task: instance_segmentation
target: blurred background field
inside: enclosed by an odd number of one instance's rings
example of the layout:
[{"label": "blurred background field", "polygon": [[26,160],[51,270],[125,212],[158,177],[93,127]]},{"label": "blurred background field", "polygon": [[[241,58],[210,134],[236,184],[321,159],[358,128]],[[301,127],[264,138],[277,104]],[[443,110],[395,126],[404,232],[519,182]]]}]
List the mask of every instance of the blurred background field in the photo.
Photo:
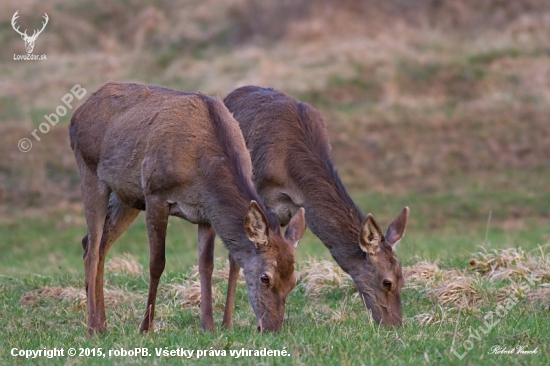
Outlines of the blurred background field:
[{"label": "blurred background field", "polygon": [[[74,108],[38,142],[30,135],[61,102],[60,98],[78,83],[91,93],[108,80],[156,84],[187,91],[198,91],[223,97],[237,87],[249,84],[274,87],[320,109],[326,119],[336,165],[345,184],[364,213],[371,212],[384,228],[405,204],[411,207],[411,222],[397,253],[405,264],[418,258],[458,260],[463,266],[477,246],[534,248],[550,240],[550,125],[550,2],[543,0],[397,0],[380,2],[372,0],[294,0],[168,1],[117,0],[67,1],[7,0],[0,5],[0,245],[0,273],[82,271],[80,239],[85,233],[77,168],[69,146],[67,125]],[[173,270],[196,263],[196,228],[174,217],[169,224],[168,269]],[[12,14],[19,9],[21,30],[38,28],[44,11],[51,18],[36,44],[34,54],[47,54],[47,62],[13,61],[13,54],[25,54],[23,42],[10,25]],[[146,266],[148,255],[143,214],[113,248],[113,253],[131,252]],[[328,251],[309,233],[300,245],[298,260],[312,256],[328,258]],[[25,136],[35,144],[29,153],[19,152],[17,142]],[[218,256],[226,256],[222,246],[218,245]]]}]

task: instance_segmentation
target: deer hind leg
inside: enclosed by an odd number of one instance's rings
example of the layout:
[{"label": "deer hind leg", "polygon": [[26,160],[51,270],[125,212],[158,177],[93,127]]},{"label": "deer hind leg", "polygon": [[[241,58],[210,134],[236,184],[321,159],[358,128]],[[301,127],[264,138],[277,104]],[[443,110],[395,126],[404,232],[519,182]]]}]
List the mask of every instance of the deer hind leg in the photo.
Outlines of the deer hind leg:
[{"label": "deer hind leg", "polygon": [[148,298],[146,311],[140,329],[143,333],[153,330],[153,323],[157,290],[160,278],[164,270],[165,264],[165,242],[169,213],[169,208],[167,204],[157,197],[151,196],[146,198],[146,221],[149,240],[150,252],[150,260],[149,264],[150,274],[150,280]]},{"label": "deer hind leg", "polygon": [[109,187],[99,179],[94,171],[82,163],[79,165],[82,181],[81,185],[84,207],[88,230],[86,250],[84,259],[85,269],[85,284],[87,295],[88,319],[88,333],[103,331],[100,316],[97,305],[97,293],[98,287],[103,287],[103,282],[98,283],[98,267],[99,261],[100,243],[107,211],[110,191]]},{"label": "deer hind leg", "polygon": [[214,243],[216,233],[210,224],[199,224],[198,229],[199,268],[200,281],[201,285],[201,303],[200,307],[201,313],[201,328],[206,331],[213,331],[214,329],[212,294],[212,283],[211,283],[214,264]]},{"label": "deer hind leg", "polygon": [[[100,246],[99,260],[97,280],[97,284],[103,284],[104,267],[106,256],[112,245],[122,234],[135,219],[139,215],[140,211],[125,205],[124,205],[116,195],[112,192],[109,202],[108,213],[105,221],[102,238]],[[97,300],[101,323],[103,327],[106,327],[106,319],[104,301],[104,295],[103,286],[96,286],[96,292]]]},{"label": "deer hind leg", "polygon": [[240,268],[238,264],[237,264],[229,253],[229,257],[230,269],[229,274],[227,294],[223,320],[221,325],[226,328],[230,328],[232,324],[232,315],[234,307],[235,294]]},{"label": "deer hind leg", "polygon": [[[111,192],[107,215],[104,224],[102,238],[100,243],[99,258],[96,285],[96,302],[99,313],[101,326],[100,331],[106,330],[106,319],[104,301],[104,290],[102,285],[104,277],[104,266],[107,253],[112,245],[136,218],[141,211],[132,208],[123,204],[115,194]],[[88,244],[88,236],[86,235],[82,240],[82,244],[86,255]]]}]

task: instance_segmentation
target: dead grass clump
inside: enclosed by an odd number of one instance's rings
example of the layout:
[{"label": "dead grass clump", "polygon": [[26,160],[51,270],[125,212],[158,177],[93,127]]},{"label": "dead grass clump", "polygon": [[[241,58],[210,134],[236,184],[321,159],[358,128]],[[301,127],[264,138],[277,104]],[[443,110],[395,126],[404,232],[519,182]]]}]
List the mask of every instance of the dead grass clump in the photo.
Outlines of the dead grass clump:
[{"label": "dead grass clump", "polygon": [[[179,306],[185,308],[190,308],[199,306],[201,302],[201,287],[198,266],[194,266],[190,271],[190,275],[179,283],[172,283],[167,285],[168,289],[165,295],[161,295],[169,301],[174,303]],[[217,290],[219,284],[227,282],[229,277],[229,260],[215,259],[215,269],[212,276],[212,295],[214,302],[223,301],[223,294]],[[241,268],[237,284],[242,284],[244,281]]]},{"label": "dead grass clump", "polygon": [[194,266],[191,270],[191,274],[187,278],[182,280],[181,283],[172,283],[167,285],[168,291],[164,293],[163,297],[168,297],[170,301],[181,307],[186,308],[195,307],[199,305],[201,300],[201,290],[198,266]]},{"label": "dead grass clump", "polygon": [[527,299],[527,301],[550,300],[550,289],[546,283],[539,285],[541,287],[536,287],[538,282],[533,282],[529,283],[526,279],[525,281],[512,281],[510,285],[506,287],[500,289],[497,294],[497,302],[503,302],[511,298],[516,299]]},{"label": "dead grass clump", "polygon": [[403,274],[405,278],[405,285],[407,288],[416,289],[425,287],[429,283],[433,283],[436,278],[436,274],[440,272],[440,270],[437,263],[433,263],[428,261],[420,261],[409,267],[403,267]]},{"label": "dead grass clump", "polygon": [[550,302],[550,288],[537,288],[527,293],[526,297],[528,301]]},{"label": "dead grass clump", "polygon": [[[54,286],[47,286],[37,290],[31,291],[24,294],[21,299],[21,304],[31,306],[42,300],[55,300],[69,302],[79,307],[86,307],[87,299],[85,289],[78,289],[71,286],[66,287]],[[137,295],[121,290],[105,289],[104,291],[106,307],[117,306],[122,304],[131,302]]]},{"label": "dead grass clump", "polygon": [[[190,279],[180,284],[172,284],[168,285],[168,294],[172,299],[173,302],[181,307],[185,308],[198,307],[201,301],[201,287],[199,279]],[[213,290],[213,298],[215,294],[214,287]]]},{"label": "dead grass clump", "polygon": [[530,287],[523,286],[516,282],[512,282],[510,285],[499,289],[496,296],[498,302],[501,303],[509,299],[520,299],[525,298],[526,294],[530,292]]},{"label": "dead grass clump", "polygon": [[403,274],[405,278],[405,288],[413,289],[432,288],[442,281],[449,281],[449,280],[465,276],[464,272],[460,270],[441,270],[436,262],[420,261],[411,266],[403,268]]},{"label": "dead grass clump", "polygon": [[[213,281],[227,282],[229,278],[229,269],[230,271],[229,261],[226,259],[216,258],[215,261],[213,275]],[[243,269],[241,267],[239,274],[238,283],[244,283]],[[197,269],[197,276],[198,274],[198,266]]]},{"label": "dead grass clump", "polygon": [[547,252],[550,245],[547,244],[527,253],[520,248],[496,249],[488,251],[483,248],[483,252],[474,253],[473,257],[470,261],[471,269],[488,277],[491,281],[496,280],[513,280],[530,278],[537,282],[550,279],[550,256]]},{"label": "dead grass clump", "polygon": [[461,277],[466,276],[466,274],[464,270],[453,269],[451,270],[441,270],[437,275],[436,281],[449,281],[449,280]]},{"label": "dead grass clump", "polygon": [[[520,248],[497,249],[487,250],[473,254],[473,258],[470,262],[471,270],[442,270],[438,268],[437,264],[426,261],[421,261],[409,267],[405,267],[403,271],[406,281],[406,289],[421,289],[426,288],[426,293],[439,304],[446,307],[468,309],[475,311],[480,304],[494,301],[501,303],[512,298],[533,300],[537,299],[546,300],[550,294],[543,281],[550,278],[550,256],[547,252],[548,244],[528,253]],[[422,325],[428,325],[438,321],[434,313],[419,314],[417,320]],[[506,281],[506,286],[496,290],[486,287],[497,281]]]},{"label": "dead grass clump", "polygon": [[497,269],[509,267],[526,261],[527,253],[520,248],[495,249],[489,250],[482,248],[483,252],[474,253],[473,257],[470,261],[472,269],[482,274],[491,276]]},{"label": "dead grass clump", "polygon": [[113,258],[107,262],[106,267],[107,272],[116,273],[126,273],[132,275],[139,275],[143,270],[143,266],[136,261],[134,257],[127,253],[126,253],[121,256]]},{"label": "dead grass clump", "polygon": [[473,307],[483,298],[480,290],[479,281],[471,277],[462,276],[451,279],[447,281],[443,281],[435,287],[427,292],[429,296],[437,300],[441,304],[455,306],[460,308],[467,307]]},{"label": "dead grass clump", "polygon": [[305,294],[311,298],[319,297],[322,293],[337,289],[355,289],[353,282],[349,276],[338,266],[331,261],[312,259],[301,263],[299,271],[297,271],[298,285],[305,289]]}]

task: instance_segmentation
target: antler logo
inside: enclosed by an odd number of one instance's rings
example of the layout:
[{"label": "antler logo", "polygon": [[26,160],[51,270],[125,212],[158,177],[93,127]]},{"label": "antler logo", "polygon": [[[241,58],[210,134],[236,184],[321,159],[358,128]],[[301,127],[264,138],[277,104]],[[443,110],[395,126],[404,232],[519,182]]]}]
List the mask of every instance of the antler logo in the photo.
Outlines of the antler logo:
[{"label": "antler logo", "polygon": [[45,22],[42,22],[43,25],[41,30],[34,30],[33,35],[28,37],[26,29],[24,32],[19,31],[19,25],[16,29],[16,20],[19,16],[17,10],[12,18],[11,24],[14,30],[19,34],[20,34],[25,43],[25,47],[28,54],[32,53],[37,37],[38,37],[47,25],[49,19],[46,12],[44,16]]}]

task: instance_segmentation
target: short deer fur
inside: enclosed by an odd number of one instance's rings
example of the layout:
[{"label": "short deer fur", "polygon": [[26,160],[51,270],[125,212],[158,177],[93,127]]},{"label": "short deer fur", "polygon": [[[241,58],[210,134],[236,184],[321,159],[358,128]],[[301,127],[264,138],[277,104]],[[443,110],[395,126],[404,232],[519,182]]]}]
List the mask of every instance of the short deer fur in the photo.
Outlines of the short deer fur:
[{"label": "short deer fur", "polygon": [[230,258],[244,270],[250,301],[261,330],[278,331],[283,323],[286,296],[295,285],[294,262],[295,246],[305,230],[304,210],[297,211],[283,237],[277,218],[265,209],[253,186],[251,161],[238,125],[220,100],[200,94],[185,93],[160,87],[126,83],[107,83],[89,98],[71,117],[70,138],[82,180],[81,185],[88,233],[83,240],[88,312],[88,329],[89,333],[106,330],[103,285],[104,262],[107,252],[113,243],[126,229],[141,210],[145,212],[150,251],[150,282],[147,306],[140,330],[146,332],[152,330],[157,289],[165,264],[165,239],[169,215],[177,216],[198,225],[199,269],[201,284],[201,327],[206,330],[213,330],[211,281],[213,266],[214,237],[217,232],[229,252]]},{"label": "short deer fur", "polygon": [[401,291],[404,282],[401,265],[393,250],[396,244],[404,235],[409,213],[408,207],[391,223],[385,236],[371,214],[363,216],[346,191],[338,176],[331,158],[329,141],[324,120],[318,111],[309,105],[295,100],[277,91],[253,86],[236,89],[226,97],[224,102],[239,124],[251,155],[254,173],[254,183],[267,208],[278,216],[282,224],[288,223],[293,215],[303,206],[306,210],[306,221],[308,226],[330,251],[339,266],[352,277],[365,304],[378,323],[394,326],[402,324]]}]

